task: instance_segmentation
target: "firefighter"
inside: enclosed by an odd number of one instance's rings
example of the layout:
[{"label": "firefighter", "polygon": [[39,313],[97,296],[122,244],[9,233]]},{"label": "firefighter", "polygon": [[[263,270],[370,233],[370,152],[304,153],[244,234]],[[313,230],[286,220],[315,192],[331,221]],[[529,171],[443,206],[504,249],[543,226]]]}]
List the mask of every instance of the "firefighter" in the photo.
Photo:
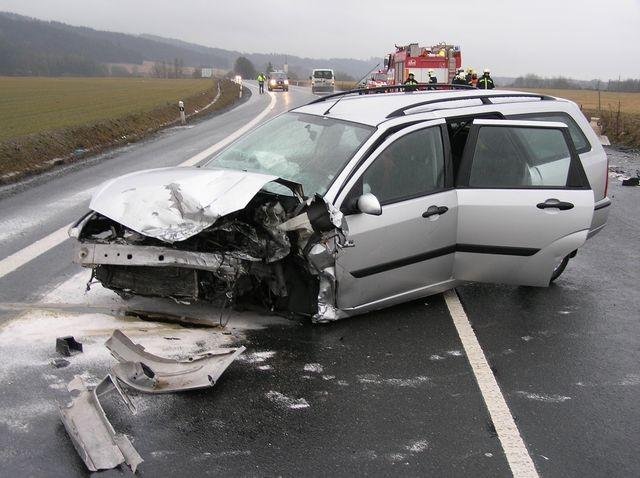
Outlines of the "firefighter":
[{"label": "firefighter", "polygon": [[453,78],[452,83],[452,85],[467,85],[466,76],[464,71],[463,68],[461,72],[460,70],[457,75]]},{"label": "firefighter", "polygon": [[470,84],[472,78],[473,72],[474,72],[472,67],[468,67],[466,71],[466,83],[469,84]]},{"label": "firefighter", "polygon": [[259,92],[260,94],[264,94],[264,84],[266,80],[266,75],[265,77],[264,73],[260,72],[257,77],[257,79],[259,86]]},{"label": "firefighter", "polygon": [[461,84],[460,81],[460,77],[462,76],[463,78],[465,74],[464,72],[464,68],[461,67],[456,70],[456,73],[452,79],[451,84]]},{"label": "firefighter", "polygon": [[407,85],[404,90],[406,92],[412,91],[416,91],[417,89],[418,82],[415,78],[413,73],[409,73],[408,77],[403,84]]},{"label": "firefighter", "polygon": [[490,70],[485,68],[483,74],[483,76],[478,79],[477,88],[480,89],[494,89],[495,86],[493,80],[490,75]]},{"label": "firefighter", "polygon": [[478,77],[476,72],[474,71],[473,70],[471,78],[468,84],[474,88],[477,88],[478,82]]},{"label": "firefighter", "polygon": [[[435,84],[438,82],[437,78],[434,74],[434,70],[433,69],[429,69],[428,72],[428,82],[430,85]],[[434,90],[437,89],[433,86],[428,86],[427,89],[430,90]]]}]

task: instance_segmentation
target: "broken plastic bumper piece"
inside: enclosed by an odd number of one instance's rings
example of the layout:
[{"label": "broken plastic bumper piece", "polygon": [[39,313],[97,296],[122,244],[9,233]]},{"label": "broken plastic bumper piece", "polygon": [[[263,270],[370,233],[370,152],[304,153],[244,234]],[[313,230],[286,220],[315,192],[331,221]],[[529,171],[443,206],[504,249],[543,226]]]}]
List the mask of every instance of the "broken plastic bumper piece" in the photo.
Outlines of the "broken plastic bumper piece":
[{"label": "broken plastic bumper piece", "polygon": [[104,411],[99,401],[99,397],[115,388],[130,408],[133,407],[128,399],[121,391],[115,379],[109,375],[95,387],[89,387],[80,376],[76,376],[67,386],[72,398],[69,404],[59,407],[62,421],[78,453],[90,471],[111,469],[125,462],[135,474],[137,466],[143,461],[125,434],[116,433],[106,416]]},{"label": "broken plastic bumper piece", "polygon": [[237,357],[244,352],[245,347],[223,349],[207,352],[181,361],[157,356],[145,351],[144,347],[134,343],[123,333],[119,330],[115,330],[112,336],[105,344],[118,363],[112,367],[111,372],[119,380],[128,386],[142,392],[151,393],[168,393],[210,387],[214,385],[222,374]]}]

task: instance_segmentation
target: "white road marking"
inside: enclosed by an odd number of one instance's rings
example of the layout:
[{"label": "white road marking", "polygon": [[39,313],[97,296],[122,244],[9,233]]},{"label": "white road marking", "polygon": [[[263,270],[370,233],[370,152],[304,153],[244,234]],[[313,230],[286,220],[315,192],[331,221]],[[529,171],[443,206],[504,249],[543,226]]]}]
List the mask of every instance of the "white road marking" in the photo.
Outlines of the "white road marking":
[{"label": "white road marking", "polygon": [[513,475],[516,478],[535,478],[539,476],[496,380],[455,290],[450,290],[444,293],[444,298],[472,369]]},{"label": "white road marking", "polygon": [[[69,238],[67,232],[72,224],[67,224],[54,232],[35,242],[0,261],[0,279],[31,261],[51,249],[62,243]],[[271,99],[269,105],[263,110],[252,120],[244,126],[217,143],[183,162],[177,165],[181,167],[195,165],[230,143],[262,121],[275,107],[276,99],[275,94],[269,92]]]}]

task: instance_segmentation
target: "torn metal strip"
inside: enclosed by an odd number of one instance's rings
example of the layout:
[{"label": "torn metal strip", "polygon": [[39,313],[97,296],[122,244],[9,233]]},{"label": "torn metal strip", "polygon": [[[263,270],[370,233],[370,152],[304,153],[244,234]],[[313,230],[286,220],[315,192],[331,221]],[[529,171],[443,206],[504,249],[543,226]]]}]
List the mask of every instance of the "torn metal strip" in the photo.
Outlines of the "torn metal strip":
[{"label": "torn metal strip", "polygon": [[119,363],[112,367],[112,372],[120,381],[137,390],[148,393],[167,393],[209,387],[214,385],[225,370],[238,356],[244,352],[245,347],[215,350],[181,361],[157,356],[145,351],[144,347],[131,341],[121,330],[115,330],[111,338],[106,342],[106,346]]},{"label": "torn metal strip", "polygon": [[88,387],[80,376],[76,376],[67,386],[72,398],[68,404],[59,408],[62,421],[78,453],[90,471],[111,469],[123,463],[129,465],[134,474],[137,467],[143,460],[125,435],[116,433],[105,414],[98,397],[112,390],[116,389],[131,410],[133,405],[119,387],[115,378],[108,376],[94,388]]}]

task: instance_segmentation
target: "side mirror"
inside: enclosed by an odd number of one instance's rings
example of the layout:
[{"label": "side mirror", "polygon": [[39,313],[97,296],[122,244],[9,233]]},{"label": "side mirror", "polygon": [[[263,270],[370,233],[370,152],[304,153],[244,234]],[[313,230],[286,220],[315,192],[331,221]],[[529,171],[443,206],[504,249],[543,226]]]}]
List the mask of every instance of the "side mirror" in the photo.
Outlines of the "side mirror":
[{"label": "side mirror", "polygon": [[382,214],[382,208],[379,201],[376,196],[371,193],[366,193],[359,197],[357,201],[357,208],[360,213],[378,216]]},{"label": "side mirror", "polygon": [[309,80],[312,80],[312,76],[309,76]]}]

